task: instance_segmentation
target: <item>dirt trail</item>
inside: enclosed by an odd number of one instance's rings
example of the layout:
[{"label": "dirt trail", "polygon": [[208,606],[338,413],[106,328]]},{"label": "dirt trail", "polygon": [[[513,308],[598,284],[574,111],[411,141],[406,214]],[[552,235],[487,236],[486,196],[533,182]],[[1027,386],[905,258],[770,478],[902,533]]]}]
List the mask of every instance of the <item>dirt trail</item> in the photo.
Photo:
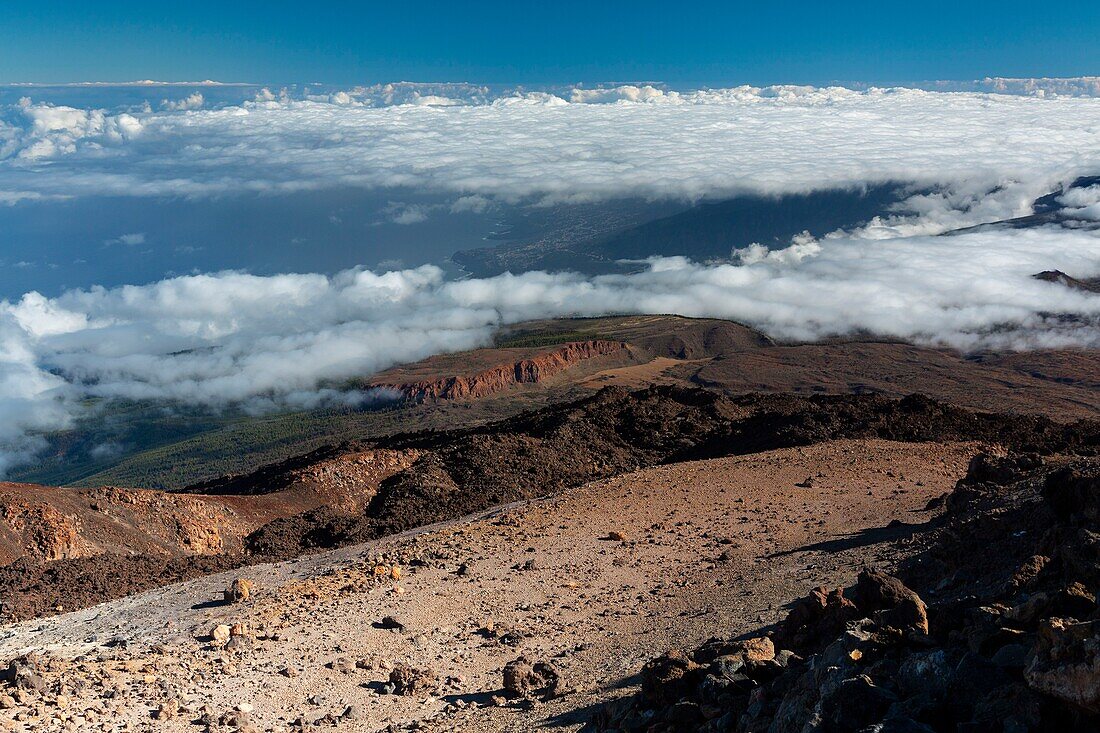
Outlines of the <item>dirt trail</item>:
[{"label": "dirt trail", "polygon": [[[371,731],[417,724],[421,730],[532,730],[551,721],[565,731],[580,728],[591,705],[628,693],[640,664],[669,648],[696,645],[718,629],[748,631],[781,618],[783,605],[817,582],[840,582],[865,561],[889,563],[905,550],[898,543],[929,517],[922,507],[951,488],[976,449],[975,445],[849,440],[742,456],[660,466],[592,483],[551,497],[381,541],[181,583],[58,617],[0,629],[0,655],[6,659],[31,651],[44,652],[42,692],[0,711],[0,721],[17,731],[96,730],[227,730],[216,721],[240,706],[258,731],[286,731],[293,722],[336,721],[341,731]],[[522,654],[533,660],[549,660],[561,671],[568,694],[546,703],[497,705],[503,665]],[[437,694],[381,695],[392,664],[432,667],[440,682]],[[254,598],[230,606],[216,602],[229,581],[242,575],[257,583]],[[220,623],[241,623],[244,634],[227,649],[214,646],[206,635]],[[401,579],[375,579],[375,567],[396,562],[403,570]],[[404,629],[377,628],[385,615],[395,617]],[[153,720],[153,711],[178,707],[171,719]],[[905,523],[884,530],[893,518]]]},{"label": "dirt trail", "polygon": [[581,382],[581,386],[593,389],[597,389],[607,386],[617,386],[635,389],[652,384],[673,384],[681,382],[679,378],[670,376],[666,373],[675,368],[705,364],[711,359],[676,359],[659,356],[643,364],[612,368],[599,371]]}]

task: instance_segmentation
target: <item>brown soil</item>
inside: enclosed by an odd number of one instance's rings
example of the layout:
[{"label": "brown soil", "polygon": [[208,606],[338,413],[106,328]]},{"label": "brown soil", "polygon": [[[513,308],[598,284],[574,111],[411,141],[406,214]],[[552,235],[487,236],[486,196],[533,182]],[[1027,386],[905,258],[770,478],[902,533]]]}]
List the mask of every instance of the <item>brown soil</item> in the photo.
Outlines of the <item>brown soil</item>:
[{"label": "brown soil", "polygon": [[[848,339],[806,344],[778,344],[752,328],[728,321],[667,316],[635,316],[534,321],[502,330],[501,338],[552,337],[556,334],[592,334],[594,340],[612,340],[626,344],[629,357],[605,356],[589,360],[600,369],[586,369],[579,363],[538,386],[544,391],[557,391],[568,385],[592,390],[609,385],[640,387],[649,375],[658,383],[704,386],[730,394],[761,393],[832,394],[879,394],[895,397],[918,393],[975,410],[1043,415],[1058,420],[1090,419],[1100,413],[1100,362],[1090,350],[1037,350],[1020,353],[983,353],[973,354],[872,339]],[[483,349],[462,354],[439,356],[390,371],[383,381],[439,383],[468,380],[477,370],[504,365],[548,351],[544,349]]]},{"label": "brown soil", "polygon": [[701,365],[685,365],[679,373],[681,378],[703,386],[734,393],[753,392],[815,394],[871,393],[897,397],[919,392],[956,405],[984,411],[1041,414],[1061,421],[1100,414],[1100,362],[1093,351],[1039,351],[1020,354],[983,354],[966,358],[955,352],[894,343],[852,342],[846,343],[780,346],[717,357]]},{"label": "brown soil", "polygon": [[[413,399],[442,398],[481,399],[526,385],[553,392],[568,386],[591,390],[610,385],[637,387],[652,383],[706,386],[726,393],[875,394],[898,397],[918,393],[975,410],[1040,414],[1063,421],[1100,415],[1100,362],[1090,350],[1038,350],[1020,353],[982,353],[966,355],[952,350],[921,347],[903,343],[855,339],[806,344],[778,344],[751,328],[727,321],[661,315],[536,321],[503,329],[501,338],[553,338],[555,334],[593,334],[593,339],[557,347],[484,349],[457,354],[435,356],[417,363],[392,369],[364,383],[392,386]],[[582,358],[571,353],[576,345],[597,343],[618,344],[623,348]],[[517,380],[521,363],[546,361],[561,364],[539,375]]]},{"label": "brown soil", "polygon": [[[839,581],[867,562],[893,562],[932,513],[924,510],[930,499],[947,492],[977,447],[964,444],[897,443],[875,439],[833,442],[743,456],[684,462],[627,473],[468,520],[363,545],[189,581],[82,611],[0,629],[0,658],[11,659],[31,649],[47,652],[38,662],[45,691],[0,713],[28,731],[95,730],[128,724],[135,730],[190,731],[204,714],[215,720],[241,706],[251,706],[250,722],[262,730],[287,730],[295,719],[354,732],[386,729],[473,732],[581,729],[598,705],[635,690],[637,669],[661,649],[699,645],[718,628],[747,630],[782,618],[784,606],[811,580]],[[519,657],[550,664],[561,674],[561,698],[505,699],[503,668]],[[393,665],[432,671],[440,686],[421,695],[382,694]],[[257,584],[253,599],[230,605],[220,603],[221,590],[242,574]],[[244,640],[227,649],[213,644],[208,634],[219,623],[241,626]],[[397,564],[403,571],[400,581],[376,575],[375,567]],[[180,713],[167,720],[152,720],[153,713],[176,702]],[[64,690],[65,708],[54,702]],[[381,623],[389,615],[401,626]]]},{"label": "brown soil", "polygon": [[90,489],[63,489],[24,484],[0,483],[0,561],[8,563],[21,558],[36,561],[72,560],[106,554],[166,556],[241,553],[243,538],[271,520],[323,506],[348,513],[360,510],[370,502],[383,480],[414,463],[417,453],[370,449],[337,451],[328,449],[277,466],[261,491],[251,492],[234,484],[231,476],[185,494],[109,487]]}]

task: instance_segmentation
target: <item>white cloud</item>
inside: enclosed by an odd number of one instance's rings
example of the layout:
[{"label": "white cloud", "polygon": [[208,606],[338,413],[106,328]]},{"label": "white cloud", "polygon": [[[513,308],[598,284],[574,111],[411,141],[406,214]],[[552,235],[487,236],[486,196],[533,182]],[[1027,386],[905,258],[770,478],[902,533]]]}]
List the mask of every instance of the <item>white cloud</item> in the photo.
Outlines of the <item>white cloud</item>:
[{"label": "white cloud", "polygon": [[179,100],[163,100],[161,104],[162,109],[173,111],[184,111],[201,109],[205,103],[205,98],[201,92],[193,92],[193,93]]},{"label": "white cloud", "polygon": [[1067,213],[1081,219],[1100,220],[1100,184],[1087,187],[1080,187],[1071,189],[1059,197],[1059,202],[1066,207]]},{"label": "white cloud", "polygon": [[663,90],[650,85],[639,86],[631,85],[624,85],[610,88],[589,89],[577,88],[572,90],[569,96],[569,101],[573,103],[596,104],[600,103],[657,101],[671,96]]},{"label": "white cloud", "polygon": [[18,160],[34,161],[72,155],[79,151],[90,152],[101,149],[103,144],[120,144],[139,136],[143,126],[136,117],[128,113],[109,115],[102,110],[87,110],[64,106],[36,104],[24,96],[19,102],[17,108],[24,122],[22,129],[7,123],[7,130],[0,129],[0,139],[8,138],[8,142],[3,151],[3,157]]},{"label": "white cloud", "polygon": [[1100,96],[1100,77],[1094,76],[1059,78],[1019,78],[987,77],[975,85],[979,90],[1007,94],[1021,94],[1041,97],[1052,96],[1084,96],[1095,97]]},{"label": "white cloud", "polygon": [[136,246],[145,243],[146,239],[145,234],[141,232],[120,235],[119,237],[105,241],[105,245],[121,244],[129,246]]},{"label": "white cloud", "polygon": [[483,213],[492,207],[492,202],[489,198],[479,195],[461,196],[453,202],[450,208],[451,213],[463,213],[467,212],[476,213]]},{"label": "white cloud", "polygon": [[397,204],[392,207],[391,214],[391,221],[396,224],[407,225],[421,223],[428,220],[431,207],[423,205],[414,205]]},{"label": "white cloud", "polygon": [[251,409],[319,404],[326,400],[371,398],[334,392],[334,383],[430,355],[485,345],[498,325],[545,317],[615,313],[672,313],[729,318],[755,325],[780,338],[800,340],[862,331],[959,349],[1100,346],[1100,297],[1031,278],[1032,273],[1055,268],[1080,277],[1100,275],[1100,232],[1049,227],[1032,230],[990,230],[949,237],[919,236],[889,239],[832,237],[817,241],[801,236],[785,251],[748,250],[737,264],[703,266],[677,257],[657,260],[643,273],[595,277],[537,272],[449,282],[433,265],[381,274],[355,269],[334,275],[292,274],[262,277],[232,272],[175,278],[148,285],[69,292],[52,299],[31,292],[15,303],[0,303],[0,439],[7,462],[23,459],[35,449],[35,431],[65,426],[85,397],[170,400],[196,405],[242,404]]},{"label": "white cloud", "polygon": [[[939,186],[955,197],[1003,188],[1005,199],[1024,201],[1032,191],[1048,191],[1056,182],[1100,169],[1100,98],[1040,98],[970,93],[939,93],[905,89],[855,91],[841,88],[773,87],[676,92],[645,86],[562,92],[575,102],[545,92],[493,97],[461,87],[452,98],[438,89],[388,85],[368,91],[351,89],[334,104],[330,94],[311,101],[262,90],[255,101],[236,106],[183,111],[165,110],[117,114],[27,102],[0,118],[0,197],[110,195],[219,195],[237,192],[291,192],[306,189],[361,187],[405,187],[486,199],[593,200],[631,195],[693,198],[751,192],[776,193],[897,181]],[[435,96],[462,102],[453,106],[422,105]]]}]

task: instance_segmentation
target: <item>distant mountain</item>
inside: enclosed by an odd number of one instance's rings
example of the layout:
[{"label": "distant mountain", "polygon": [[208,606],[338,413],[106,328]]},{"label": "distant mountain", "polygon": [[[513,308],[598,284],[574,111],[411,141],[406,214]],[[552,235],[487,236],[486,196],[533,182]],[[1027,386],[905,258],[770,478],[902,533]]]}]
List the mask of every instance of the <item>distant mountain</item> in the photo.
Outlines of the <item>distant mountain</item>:
[{"label": "distant mountain", "polygon": [[991,228],[1004,228],[1023,229],[1049,225],[1059,225],[1076,229],[1087,229],[1100,228],[1100,221],[1082,216],[1080,209],[1065,205],[1064,198],[1070,193],[1100,185],[1100,176],[1078,177],[1068,185],[1035,200],[1032,206],[1033,212],[1024,216],[967,227],[948,232],[948,234],[957,234],[983,230]]},{"label": "distant mountain", "polygon": [[732,251],[757,243],[767,246],[786,246],[794,236],[806,231],[816,237],[843,228],[852,228],[888,211],[903,198],[898,186],[888,185],[862,191],[834,190],[776,197],[746,196],[718,202],[703,203],[683,212],[622,231],[590,245],[592,251],[607,259],[636,259],[659,255],[683,255],[699,260],[728,257]]},{"label": "distant mountain", "polygon": [[[786,246],[793,237],[805,231],[816,237],[836,230],[856,227],[879,215],[885,215],[906,196],[897,183],[858,190],[828,190],[792,195],[774,196],[747,195],[721,201],[708,201],[646,221],[643,208],[618,206],[639,218],[610,230],[593,223],[581,228],[570,219],[556,229],[552,221],[542,221],[541,229],[518,231],[513,239],[496,247],[462,251],[451,258],[474,276],[490,276],[507,271],[518,272],[534,269],[571,270],[592,274],[638,269],[638,265],[620,262],[656,256],[684,256],[700,261],[729,257],[732,251],[757,243],[769,246]],[[647,205],[658,212],[669,208],[668,202]],[[597,221],[597,210],[593,207],[585,219]],[[621,223],[623,216],[610,218],[613,223]]]}]

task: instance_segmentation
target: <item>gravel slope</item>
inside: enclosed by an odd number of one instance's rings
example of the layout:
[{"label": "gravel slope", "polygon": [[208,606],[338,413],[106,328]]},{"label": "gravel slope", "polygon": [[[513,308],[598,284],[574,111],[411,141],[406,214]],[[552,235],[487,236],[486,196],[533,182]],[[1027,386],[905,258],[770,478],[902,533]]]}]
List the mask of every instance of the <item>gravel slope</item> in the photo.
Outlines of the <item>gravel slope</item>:
[{"label": "gravel slope", "polygon": [[[717,629],[746,631],[780,619],[783,606],[815,582],[840,582],[866,561],[889,564],[903,554],[912,526],[885,527],[893,519],[916,525],[931,516],[922,507],[952,488],[976,446],[849,440],[743,456],[661,466],[599,481],[557,495],[376,542],[177,584],[54,618],[8,626],[0,630],[0,652],[7,660],[32,651],[38,691],[20,691],[21,701],[0,695],[0,721],[10,730],[295,731],[294,722],[334,724],[339,730],[372,731],[394,727],[465,731],[528,730],[550,723],[565,731],[579,729],[592,705],[630,692],[640,665],[666,649],[697,645]],[[520,700],[501,705],[502,667],[519,655],[551,662],[561,673],[566,694],[548,701]],[[431,668],[440,682],[435,694],[383,695],[392,665]],[[222,588],[243,575],[257,584],[252,599],[227,605],[220,602]],[[211,642],[208,634],[219,623],[242,625],[227,649]],[[374,577],[379,564],[402,568],[400,579]],[[376,628],[385,616],[396,617],[404,629]],[[154,720],[160,707],[175,715]]]}]

